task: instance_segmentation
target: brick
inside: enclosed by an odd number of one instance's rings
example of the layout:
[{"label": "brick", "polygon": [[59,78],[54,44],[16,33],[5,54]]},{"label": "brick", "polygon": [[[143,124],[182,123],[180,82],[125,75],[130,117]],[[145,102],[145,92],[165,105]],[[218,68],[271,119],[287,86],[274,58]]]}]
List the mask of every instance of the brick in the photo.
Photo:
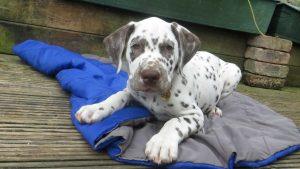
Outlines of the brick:
[{"label": "brick", "polygon": [[261,35],[257,36],[253,36],[249,38],[247,43],[251,46],[258,47],[275,50],[288,52],[291,50],[292,46],[292,41],[276,37],[268,36],[264,36]]},{"label": "brick", "polygon": [[263,88],[274,89],[279,89],[283,88],[286,81],[286,80],[281,78],[277,78],[265,76],[253,74],[248,72],[244,72],[243,75],[243,82],[248,85],[250,86]]},{"label": "brick", "polygon": [[254,60],[266,62],[270,63],[281,64],[285,64],[285,65],[289,63],[290,58],[290,54],[285,52],[278,51],[267,49],[260,48],[254,47],[248,47],[246,50],[245,54],[245,58],[249,58]]},{"label": "brick", "polygon": [[286,78],[289,70],[289,67],[287,66],[274,64],[257,61],[249,59],[246,59],[244,63],[244,69],[248,71],[249,72],[260,75],[268,76],[271,77]]}]

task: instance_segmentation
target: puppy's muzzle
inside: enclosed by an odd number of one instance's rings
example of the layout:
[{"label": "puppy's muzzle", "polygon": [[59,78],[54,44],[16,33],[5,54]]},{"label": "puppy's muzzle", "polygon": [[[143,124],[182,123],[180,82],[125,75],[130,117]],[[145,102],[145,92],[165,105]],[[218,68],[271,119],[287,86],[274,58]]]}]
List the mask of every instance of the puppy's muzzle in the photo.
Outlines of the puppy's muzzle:
[{"label": "puppy's muzzle", "polygon": [[156,85],[160,79],[161,77],[161,73],[157,70],[149,68],[147,69],[145,69],[140,72],[140,76],[144,84],[145,85],[149,86]]}]

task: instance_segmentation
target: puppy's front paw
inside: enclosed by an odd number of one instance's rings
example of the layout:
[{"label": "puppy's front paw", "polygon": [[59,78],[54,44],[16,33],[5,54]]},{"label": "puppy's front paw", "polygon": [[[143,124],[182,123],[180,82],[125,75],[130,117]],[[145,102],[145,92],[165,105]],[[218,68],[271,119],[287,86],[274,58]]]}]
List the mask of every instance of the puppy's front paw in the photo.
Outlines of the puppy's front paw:
[{"label": "puppy's front paw", "polygon": [[165,163],[163,164],[171,163],[171,162],[176,160],[177,159],[178,151],[178,143],[174,140],[167,136],[162,136],[158,134],[156,134],[150,139],[146,145],[145,154],[147,158],[155,163],[160,164]]},{"label": "puppy's front paw", "polygon": [[216,107],[209,113],[208,117],[209,115],[209,119],[210,117],[211,119],[215,117],[222,117],[222,114],[223,116],[222,110],[217,107]]},{"label": "puppy's front paw", "polygon": [[106,109],[100,104],[95,104],[91,105],[87,105],[82,107],[77,111],[75,115],[77,120],[81,123],[93,123],[101,120],[106,117],[110,114],[110,110]]}]

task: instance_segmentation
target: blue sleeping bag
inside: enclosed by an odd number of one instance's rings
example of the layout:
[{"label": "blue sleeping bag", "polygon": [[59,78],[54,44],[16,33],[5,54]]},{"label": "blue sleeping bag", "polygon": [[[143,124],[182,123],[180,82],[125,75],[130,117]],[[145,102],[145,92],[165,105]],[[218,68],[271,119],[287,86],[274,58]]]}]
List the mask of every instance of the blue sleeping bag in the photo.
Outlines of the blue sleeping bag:
[{"label": "blue sleeping bag", "polygon": [[[24,61],[42,73],[56,77],[63,89],[71,94],[70,100],[71,104],[71,112],[72,122],[83,137],[93,149],[99,151],[105,149],[112,158],[118,161],[133,164],[151,166],[153,167],[158,166],[141,158],[141,160],[122,156],[123,150],[125,138],[116,134],[108,137],[109,134],[117,130],[120,132],[123,124],[129,121],[148,118],[151,116],[150,112],[143,107],[139,106],[132,106],[126,107],[101,121],[93,124],[80,124],[76,119],[74,115],[79,108],[84,105],[91,104],[104,100],[111,95],[125,88],[128,76],[127,73],[122,71],[116,75],[116,69],[110,64],[102,63],[96,60],[86,58],[77,53],[72,52],[61,47],[47,44],[39,41],[29,40],[17,45],[13,49],[14,53],[20,57]],[[167,168],[208,168],[215,169],[232,168],[235,166],[241,166],[256,167],[268,164],[300,148],[299,144],[290,144],[284,148],[279,149],[282,151],[277,151],[270,156],[266,156],[264,160],[254,161],[237,161],[238,154],[234,152],[225,153],[224,162],[214,164],[210,164],[187,162],[182,161],[165,166]],[[132,130],[137,133],[144,130],[139,128]],[[125,149],[132,152],[132,149],[126,147]],[[295,126],[291,126],[294,133]],[[235,97],[241,97],[237,93]],[[208,139],[203,136],[202,140]],[[134,141],[135,137],[130,139]]]}]

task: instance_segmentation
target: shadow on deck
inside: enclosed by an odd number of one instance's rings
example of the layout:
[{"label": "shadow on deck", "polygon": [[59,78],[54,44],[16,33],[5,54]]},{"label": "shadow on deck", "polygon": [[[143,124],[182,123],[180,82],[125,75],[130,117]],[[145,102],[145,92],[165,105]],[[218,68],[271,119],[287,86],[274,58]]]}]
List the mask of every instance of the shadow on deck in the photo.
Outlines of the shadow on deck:
[{"label": "shadow on deck", "polygon": [[[109,167],[118,168],[142,168],[139,166],[134,166],[124,165],[111,160],[104,152],[93,152],[71,123],[69,109],[70,111],[69,98],[68,94],[61,90],[56,80],[45,76],[34,70],[29,66],[20,61],[17,56],[0,54],[0,61],[0,129],[1,127],[0,136],[0,168],[85,168],[105,168]],[[300,127],[300,88],[285,87],[282,91],[261,89],[248,87],[244,85],[240,85],[238,91],[244,94],[252,97],[291,119]],[[263,168],[300,168],[300,153],[299,151],[271,165]]]}]

